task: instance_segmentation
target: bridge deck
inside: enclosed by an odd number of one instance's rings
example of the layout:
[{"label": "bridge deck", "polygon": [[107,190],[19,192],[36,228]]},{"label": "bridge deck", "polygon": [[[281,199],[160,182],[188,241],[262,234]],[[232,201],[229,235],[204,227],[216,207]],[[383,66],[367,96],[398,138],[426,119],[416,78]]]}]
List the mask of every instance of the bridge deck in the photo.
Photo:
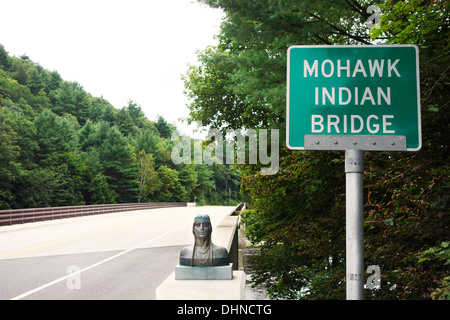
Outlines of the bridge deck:
[{"label": "bridge deck", "polygon": [[181,247],[191,244],[193,240],[192,225],[194,216],[200,213],[208,213],[211,217],[213,228],[213,241],[218,244],[214,236],[214,227],[233,211],[234,207],[215,207],[185,207],[156,209],[91,216],[0,227],[0,299],[153,299],[155,289],[173,270],[178,261],[178,254]]}]

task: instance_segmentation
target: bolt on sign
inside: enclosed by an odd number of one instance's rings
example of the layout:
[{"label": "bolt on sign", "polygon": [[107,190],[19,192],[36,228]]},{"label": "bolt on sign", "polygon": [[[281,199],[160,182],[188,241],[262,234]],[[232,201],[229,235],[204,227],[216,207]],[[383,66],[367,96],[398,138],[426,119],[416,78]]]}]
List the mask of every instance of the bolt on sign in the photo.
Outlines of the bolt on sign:
[{"label": "bolt on sign", "polygon": [[350,46],[291,46],[288,51],[287,88],[287,146],[292,149],[307,150],[344,150],[353,148],[365,150],[377,150],[381,151],[398,150],[418,151],[421,147],[420,101],[419,78],[418,47],[411,45]]}]

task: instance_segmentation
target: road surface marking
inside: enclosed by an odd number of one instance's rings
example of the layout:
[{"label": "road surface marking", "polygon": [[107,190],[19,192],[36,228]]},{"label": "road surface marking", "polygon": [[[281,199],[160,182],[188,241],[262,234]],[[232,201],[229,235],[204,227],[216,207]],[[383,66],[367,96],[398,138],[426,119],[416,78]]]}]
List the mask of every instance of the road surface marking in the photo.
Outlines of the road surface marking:
[{"label": "road surface marking", "polygon": [[[156,220],[159,218],[157,215],[156,219],[143,219],[136,222],[131,223],[123,225],[112,227],[75,236],[58,240],[53,241],[38,245],[2,254],[0,254],[0,259],[32,251],[48,247],[59,244],[92,236],[124,228],[135,225],[140,224],[145,221],[146,222]],[[154,218],[156,216],[151,216]]]},{"label": "road surface marking", "polygon": [[89,270],[105,263],[119,257],[140,247],[157,240],[170,234],[182,228],[186,228],[187,226],[192,225],[192,222],[189,222],[173,229],[160,235],[119,253],[101,261],[94,264],[78,271],[74,272],[62,277],[36,288],[15,297],[9,300],[19,300],[44,289],[67,279],[83,272]]}]

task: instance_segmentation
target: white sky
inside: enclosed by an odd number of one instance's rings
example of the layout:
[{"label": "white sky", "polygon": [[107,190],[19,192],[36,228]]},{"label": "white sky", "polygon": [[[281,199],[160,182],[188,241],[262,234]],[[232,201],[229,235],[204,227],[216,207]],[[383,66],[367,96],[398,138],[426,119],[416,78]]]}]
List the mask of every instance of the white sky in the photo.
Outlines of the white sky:
[{"label": "white sky", "polygon": [[130,98],[140,105],[148,118],[154,121],[159,113],[167,120],[186,132],[186,127],[180,125],[177,119],[188,117],[187,100],[181,75],[186,73],[188,63],[197,64],[196,51],[218,43],[214,36],[218,34],[221,19],[223,15],[221,10],[213,9],[194,0],[0,0],[0,42],[11,55],[19,57],[23,54],[29,55],[30,59],[50,71],[56,70],[64,80],[79,82],[93,96],[102,96],[116,108],[122,108]]}]

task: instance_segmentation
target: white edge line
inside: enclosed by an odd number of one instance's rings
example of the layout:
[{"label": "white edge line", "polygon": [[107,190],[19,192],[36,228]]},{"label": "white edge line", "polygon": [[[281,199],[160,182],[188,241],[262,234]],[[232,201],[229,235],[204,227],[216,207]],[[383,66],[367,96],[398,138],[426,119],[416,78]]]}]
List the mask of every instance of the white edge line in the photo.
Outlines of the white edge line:
[{"label": "white edge line", "polygon": [[94,264],[85,268],[69,274],[36,288],[10,299],[11,300],[19,300],[30,295],[40,291],[44,289],[67,279],[83,272],[89,270],[98,266],[114,259],[118,257],[134,250],[146,244],[157,240],[177,230],[185,227],[191,224],[190,222],[178,227],[174,229],[164,233],[156,237],[139,244],[133,247],[108,258]]}]

